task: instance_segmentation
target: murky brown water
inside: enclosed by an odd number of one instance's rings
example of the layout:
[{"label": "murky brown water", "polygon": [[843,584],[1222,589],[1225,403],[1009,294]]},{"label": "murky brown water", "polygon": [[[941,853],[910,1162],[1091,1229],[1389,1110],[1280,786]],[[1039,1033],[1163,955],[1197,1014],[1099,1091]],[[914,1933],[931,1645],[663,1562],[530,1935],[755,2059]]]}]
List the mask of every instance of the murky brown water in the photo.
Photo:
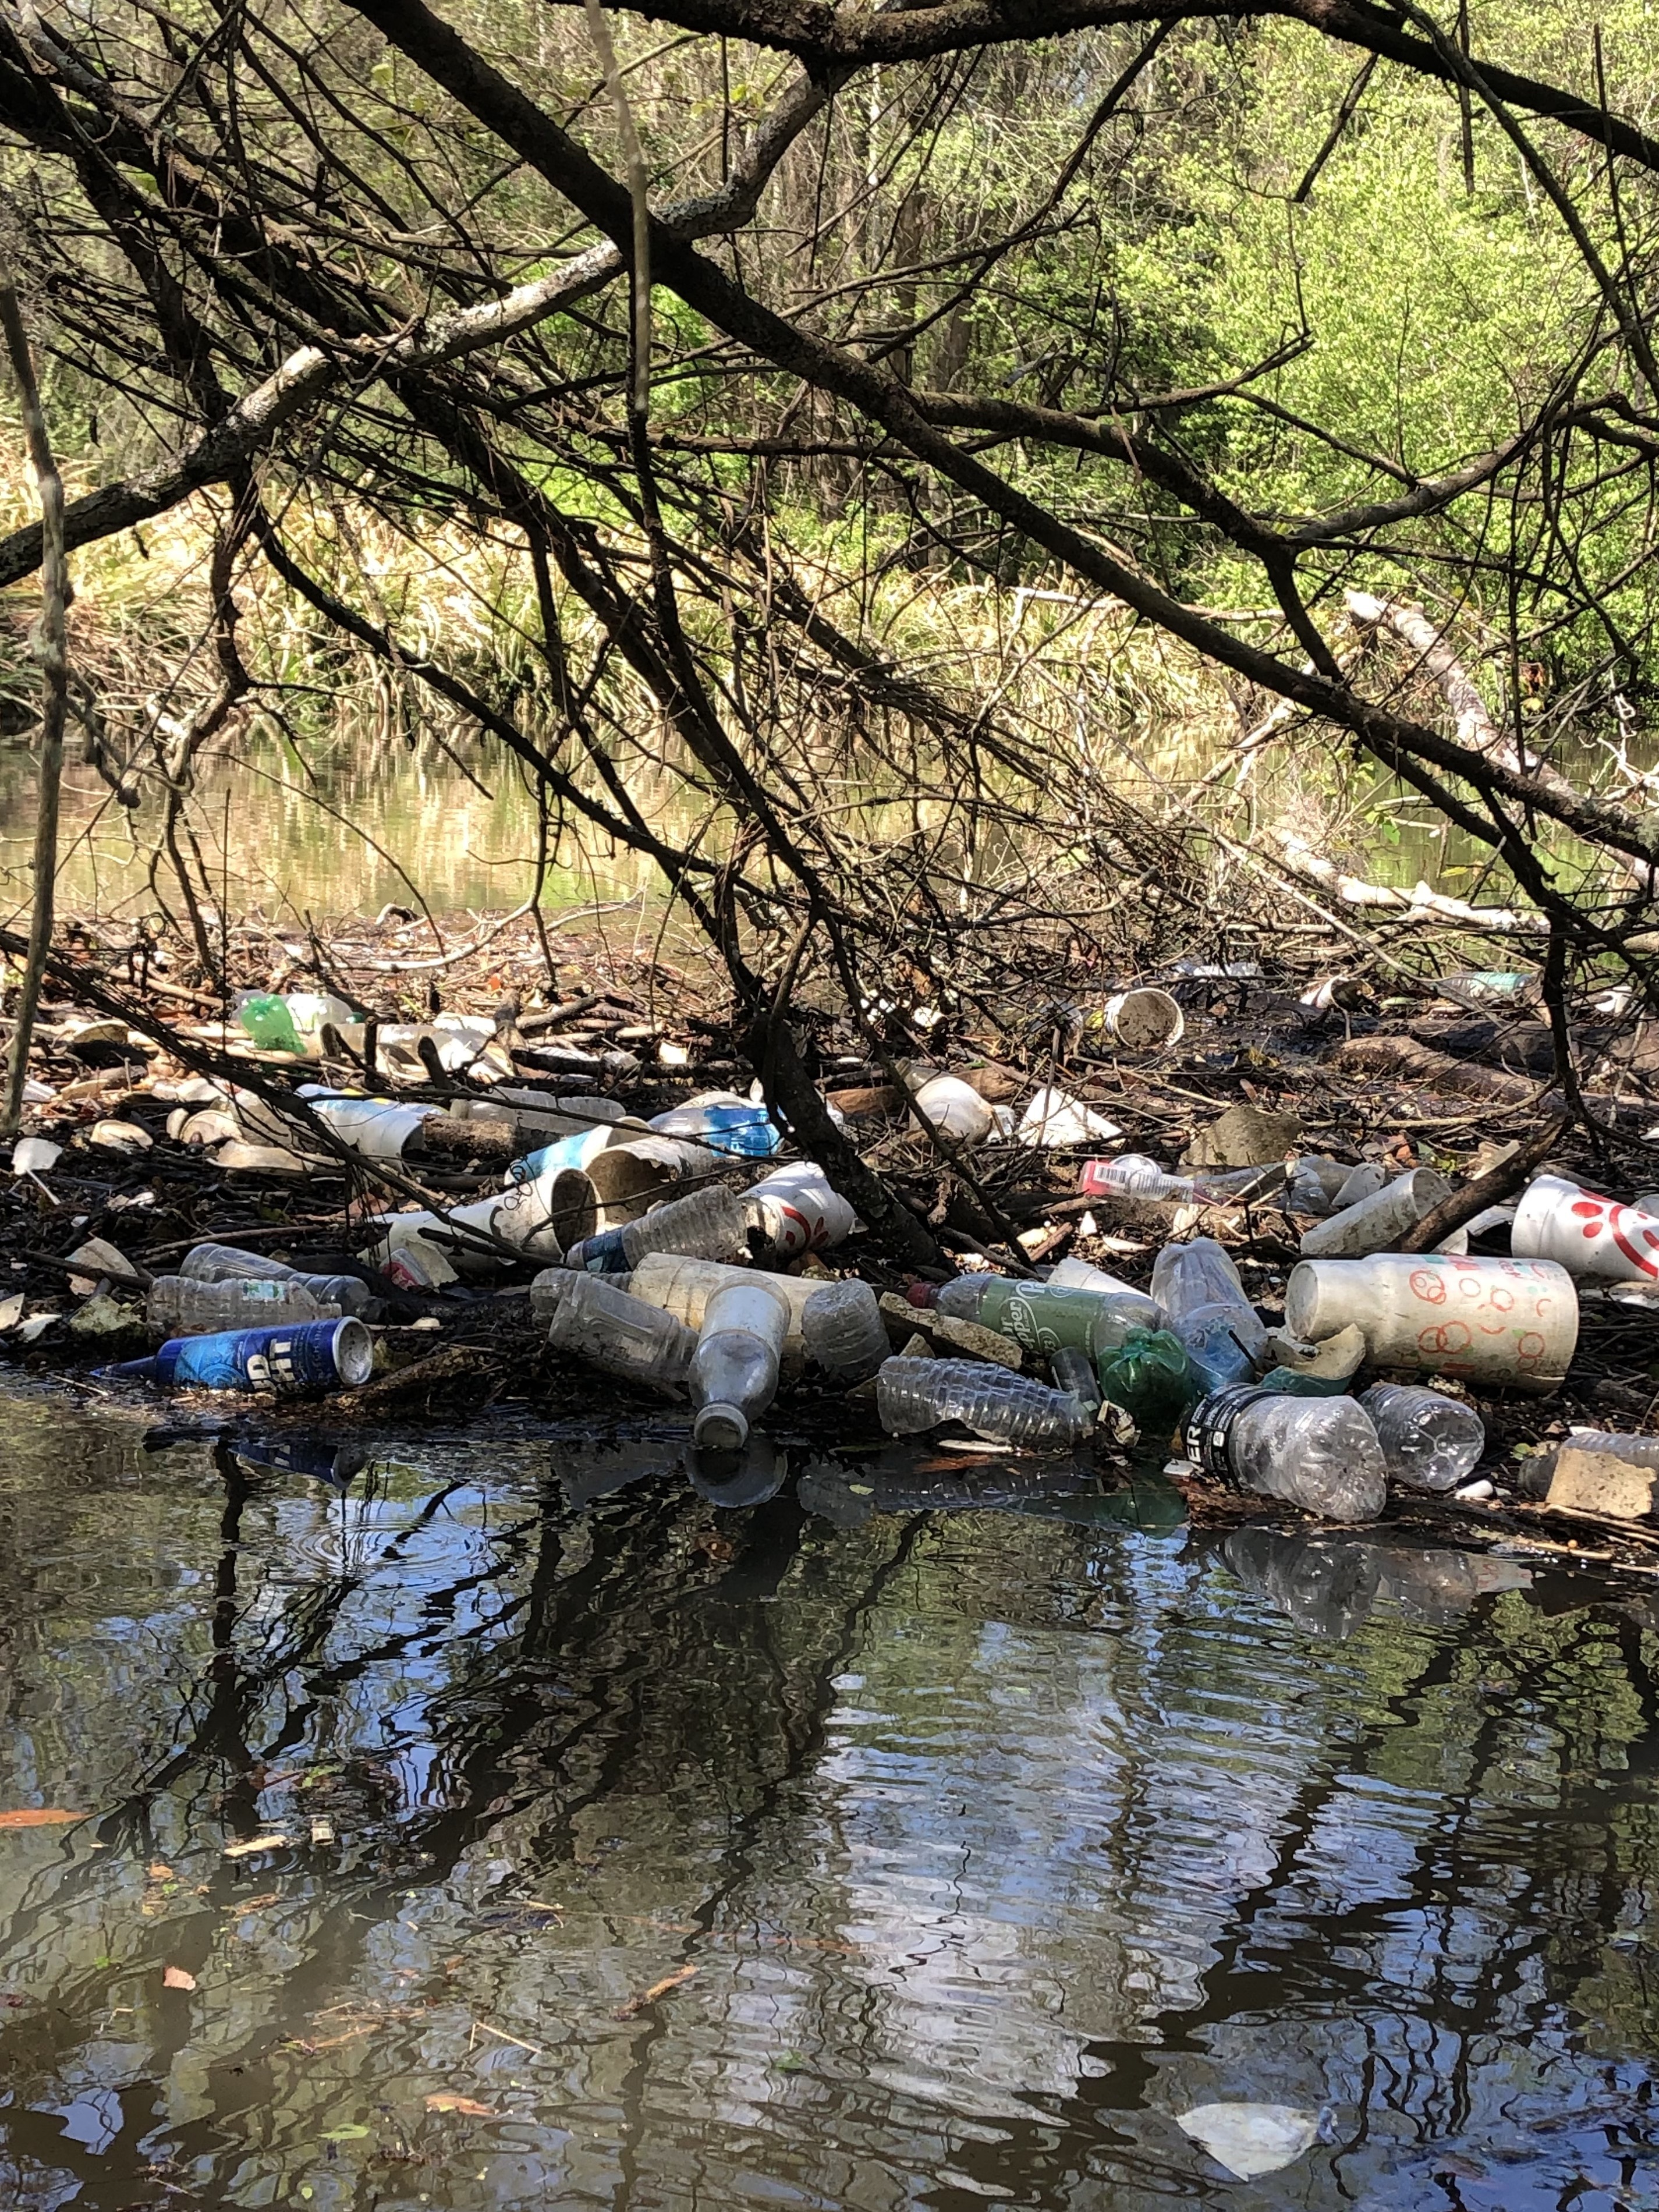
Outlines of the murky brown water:
[{"label": "murky brown water", "polygon": [[[0,1468],[0,1812],[62,1808],[79,1823],[0,1832],[0,2203],[27,2209],[314,2207],[318,2212],[507,2212],[507,2208],[1146,2208],[1176,2203],[1607,2212],[1659,2205],[1659,1752],[1653,1735],[1656,1603],[1486,1562],[1334,1538],[1192,1538],[1150,1485],[1134,1506],[907,1452],[842,1466],[789,1457],[732,1508],[691,1488],[672,1425],[604,1447],[577,1435],[380,1449],[345,1487],[194,1441],[146,1450],[139,1425],[9,1399]],[[1262,2100],[1323,2115],[1323,2139],[1279,2173],[1233,2181],[1174,2122],[1192,2105]]]},{"label": "murky brown water", "polygon": [[[514,768],[491,748],[471,747],[465,767],[434,743],[375,744],[343,729],[314,739],[301,754],[275,741],[249,740],[234,760],[216,756],[205,763],[189,808],[189,823],[214,894],[234,919],[253,911],[295,921],[307,914],[375,913],[388,901],[413,905],[416,888],[435,913],[506,908],[531,896],[538,853],[537,807]],[[134,817],[116,806],[93,769],[74,763],[65,770],[59,900],[68,911],[144,912],[178,902],[165,862],[155,874],[157,805],[149,798]],[[1424,804],[1403,793],[1374,825],[1376,842],[1366,865],[1378,880],[1408,887],[1420,879],[1461,896],[1484,874],[1487,855],[1434,823]],[[547,910],[660,889],[653,867],[624,848],[612,848],[589,827],[574,826],[553,854],[542,901]],[[27,745],[0,741],[0,922],[27,906],[37,787]],[[697,803],[670,772],[636,758],[627,766],[629,793],[652,825],[678,842],[704,842],[712,832]],[[1153,763],[1155,791],[1204,773],[1211,757],[1177,739]],[[1294,800],[1300,773],[1293,759],[1281,767],[1282,800]]]}]

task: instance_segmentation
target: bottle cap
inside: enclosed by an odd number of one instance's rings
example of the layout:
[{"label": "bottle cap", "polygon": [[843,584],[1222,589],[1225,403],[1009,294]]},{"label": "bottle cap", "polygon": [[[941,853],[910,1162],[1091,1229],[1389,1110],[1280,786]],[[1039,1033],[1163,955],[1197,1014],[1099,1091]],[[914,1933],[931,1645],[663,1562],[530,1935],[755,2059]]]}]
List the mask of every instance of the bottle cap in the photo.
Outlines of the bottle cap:
[{"label": "bottle cap", "polygon": [[693,1441],[700,1449],[736,1451],[742,1449],[749,1435],[749,1422],[741,1409],[734,1405],[717,1401],[703,1406],[696,1413],[693,1426]]}]

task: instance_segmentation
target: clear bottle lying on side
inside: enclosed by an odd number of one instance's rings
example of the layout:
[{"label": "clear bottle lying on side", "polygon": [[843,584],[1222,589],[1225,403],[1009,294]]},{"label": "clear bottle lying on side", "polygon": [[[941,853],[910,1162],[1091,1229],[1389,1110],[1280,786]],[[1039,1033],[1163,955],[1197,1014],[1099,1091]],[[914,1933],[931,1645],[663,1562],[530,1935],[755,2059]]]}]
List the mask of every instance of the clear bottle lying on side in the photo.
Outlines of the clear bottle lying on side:
[{"label": "clear bottle lying on side", "polygon": [[544,1271],[532,1289],[532,1315],[546,1322],[548,1345],[592,1366],[630,1381],[675,1395],[683,1390],[698,1342],[695,1334],[665,1310],[629,1295],[613,1279],[556,1268]]},{"label": "clear bottle lying on side", "polygon": [[182,1275],[157,1278],[146,1294],[146,1322],[150,1329],[164,1339],[253,1327],[277,1326],[337,1317],[342,1310],[337,1304],[320,1302],[301,1280],[275,1278],[206,1281]]},{"label": "clear bottle lying on side", "polygon": [[1195,1468],[1259,1495],[1275,1498],[1326,1519],[1345,1522],[1372,1520],[1382,1510],[1386,1493],[1386,1470],[1382,1450],[1369,1413],[1350,1397],[1312,1398],[1284,1395],[1246,1384],[1206,1396],[1187,1417],[1183,1438],[1187,1459]]},{"label": "clear bottle lying on side", "polygon": [[309,1273],[270,1256],[208,1242],[193,1247],[179,1263],[179,1276],[205,1282],[264,1279],[301,1283],[320,1302],[335,1304],[345,1314],[362,1315],[372,1297],[368,1286],[356,1276]]},{"label": "clear bottle lying on side", "polygon": [[884,1362],[878,1377],[878,1412],[884,1429],[891,1435],[915,1435],[951,1419],[962,1423],[976,1436],[1023,1450],[1056,1451],[1074,1449],[1094,1433],[1095,1413],[1074,1395],[1014,1374],[999,1365],[963,1360],[894,1357]]},{"label": "clear bottle lying on side", "polygon": [[854,1383],[875,1373],[890,1350],[886,1329],[875,1292],[861,1280],[848,1279],[826,1285],[807,1302],[801,1317],[801,1334],[806,1359],[832,1380]]},{"label": "clear bottle lying on side", "polygon": [[618,1227],[605,1230],[571,1246],[565,1255],[565,1266],[606,1276],[630,1273],[647,1253],[659,1252],[720,1261],[744,1249],[748,1218],[742,1198],[723,1184],[714,1184],[653,1207],[638,1219]]},{"label": "clear bottle lying on side", "polygon": [[1450,1492],[1469,1478],[1486,1444],[1485,1425],[1479,1413],[1468,1404],[1423,1386],[1378,1383],[1364,1392],[1358,1401],[1373,1420],[1390,1481],[1412,1490],[1433,1493]]}]

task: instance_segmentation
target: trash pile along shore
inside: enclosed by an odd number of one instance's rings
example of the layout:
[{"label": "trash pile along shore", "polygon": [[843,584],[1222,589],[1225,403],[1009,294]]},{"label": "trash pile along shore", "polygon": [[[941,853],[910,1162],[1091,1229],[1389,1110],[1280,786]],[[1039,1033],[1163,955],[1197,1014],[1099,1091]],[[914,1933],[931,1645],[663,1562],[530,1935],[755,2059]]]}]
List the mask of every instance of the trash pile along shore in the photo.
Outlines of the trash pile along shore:
[{"label": "trash pile along shore", "polygon": [[[601,1373],[686,1407],[697,1446],[732,1453],[803,1382],[815,1414],[903,1436],[936,1430],[1019,1451],[1170,1461],[1200,1512],[1268,1504],[1353,1522],[1430,1499],[1469,1521],[1572,1521],[1640,1545],[1659,1468],[1659,1442],[1646,1437],[1659,1281],[1659,1217],[1639,1202],[1650,1119],[1649,1025],[1606,993],[1577,1011],[1601,1049],[1589,1078],[1599,1158],[1562,1115],[1525,970],[1449,972],[1393,1007],[1358,981],[1282,959],[1186,957],[1085,1001],[1012,1012],[994,1036],[903,1013],[880,1065],[829,1014],[813,1024],[819,1085],[833,1116],[935,1231],[946,1266],[896,1270],[750,1085],[714,1002],[680,972],[674,1018],[658,1016],[665,978],[590,949],[582,992],[552,1004],[526,979],[532,950],[495,930],[473,963],[445,962],[445,996],[490,1006],[386,1020],[335,942],[327,988],[295,991],[297,945],[210,1021],[152,944],[124,981],[88,961],[82,1006],[48,1003],[3,1230],[16,1287],[0,1306],[0,1353],[60,1374],[67,1356],[112,1382],[362,1407],[574,1393]],[[376,970],[408,924],[349,925]],[[915,1109],[948,1141],[958,1173],[941,1170]]]}]

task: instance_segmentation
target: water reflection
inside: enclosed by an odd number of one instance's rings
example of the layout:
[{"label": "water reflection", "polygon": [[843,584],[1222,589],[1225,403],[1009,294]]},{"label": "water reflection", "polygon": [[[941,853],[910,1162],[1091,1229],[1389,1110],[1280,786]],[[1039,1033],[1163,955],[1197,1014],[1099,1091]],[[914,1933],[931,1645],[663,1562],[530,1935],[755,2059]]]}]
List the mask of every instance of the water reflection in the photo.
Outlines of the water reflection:
[{"label": "water reflection", "polygon": [[1531,1571],[1510,1559],[1452,1549],[1364,1540],[1337,1535],[1302,1535],[1249,1528],[1230,1534],[1221,1548],[1228,1566],[1247,1589],[1267,1599],[1310,1634],[1340,1638],[1351,1636],[1380,1602],[1408,1619],[1445,1626],[1457,1620],[1480,1598],[1531,1587]]},{"label": "water reflection", "polygon": [[[1012,1510],[1006,1468],[968,1498],[960,1471],[852,1462],[889,1504],[842,1522],[814,1502],[831,1462],[745,1505],[687,1480],[683,1430],[643,1431],[601,1454],[579,1437],[377,1444],[343,1492],[318,1456],[196,1440],[156,1453],[117,1422],[14,1401],[0,1471],[1,1809],[60,1808],[79,1822],[0,1830],[0,2202],[27,2209],[323,2205],[332,2212],[799,2203],[881,2211],[984,2204],[1146,2212],[1171,2202],[1601,2212],[1654,2203],[1652,1960],[1659,1860],[1650,1631],[1631,1601],[1560,1577],[1472,1586],[1439,1553],[1231,1536],[1222,1546]],[[1233,2099],[1328,2112],[1326,2142],[1242,2191],[1174,2122],[1189,2106]]]}]

